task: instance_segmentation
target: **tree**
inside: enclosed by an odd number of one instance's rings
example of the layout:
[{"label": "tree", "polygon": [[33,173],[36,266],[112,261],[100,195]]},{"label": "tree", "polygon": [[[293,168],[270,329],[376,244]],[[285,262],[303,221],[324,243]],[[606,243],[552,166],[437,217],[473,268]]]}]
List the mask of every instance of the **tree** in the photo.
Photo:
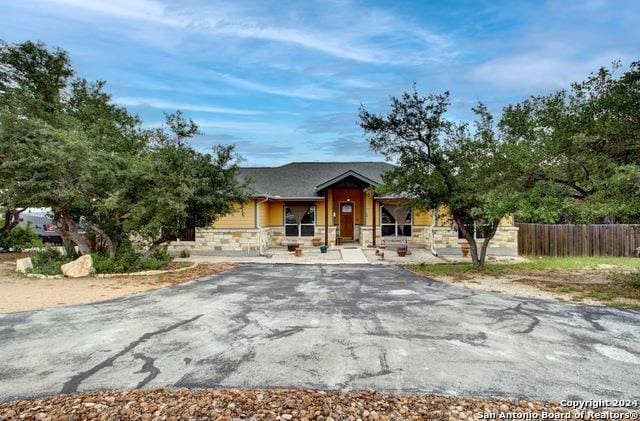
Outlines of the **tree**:
[{"label": "tree", "polygon": [[640,62],[635,62],[619,77],[614,76],[620,65],[616,62],[611,69],[602,68],[583,82],[573,84],[569,91],[563,90],[544,96],[534,96],[520,103],[506,107],[499,125],[505,145],[504,151],[511,164],[506,178],[513,182],[512,188],[519,189],[518,216],[520,220],[531,222],[572,222],[582,223],[615,222],[638,222],[640,218],[640,142]]},{"label": "tree", "polygon": [[142,130],[140,118],[113,103],[103,81],[92,83],[80,78],[72,80],[73,72],[67,54],[60,50],[49,50],[42,44],[24,43],[15,45],[2,44],[0,55],[0,153],[0,179],[4,180],[0,192],[0,205],[13,211],[6,220],[10,225],[19,206],[38,206],[51,208],[58,231],[64,239],[77,245],[81,254],[101,251],[114,258],[121,250],[132,251],[131,238],[145,238],[151,245],[144,256],[148,257],[162,244],[188,226],[204,225],[232,210],[230,200],[244,200],[241,186],[236,183],[237,159],[232,148],[214,148],[213,154],[204,154],[194,150],[187,141],[199,132],[197,126],[179,112],[167,116],[167,129]]},{"label": "tree", "polygon": [[202,154],[192,149],[188,144],[189,139],[199,133],[197,125],[191,120],[184,117],[180,111],[166,116],[166,128],[156,130],[151,133],[151,146],[143,160],[144,169],[140,172],[141,178],[135,193],[139,197],[131,211],[132,217],[129,222],[128,227],[140,235],[150,244],[144,254],[145,258],[152,255],[158,247],[176,237],[185,229],[200,226],[207,226],[214,220],[233,211],[233,202],[244,202],[247,198],[244,186],[237,183],[238,157],[234,154],[232,146],[215,146],[212,154]]},{"label": "tree", "polygon": [[[34,141],[33,137],[36,127],[51,121],[60,109],[62,101],[62,91],[73,74],[67,53],[58,49],[49,52],[43,44],[28,41],[18,45],[9,45],[0,40],[0,179],[6,182],[11,176],[3,164],[10,160],[9,154],[13,146],[22,147],[24,143]],[[0,234],[8,234],[19,222],[19,215],[26,208],[28,193],[2,186],[0,190],[0,207],[4,207],[4,222],[0,228]],[[20,164],[26,173],[32,169],[30,160],[23,160]],[[12,133],[10,129],[18,129]],[[28,124],[25,119],[31,120]]]},{"label": "tree", "polygon": [[[499,142],[494,134],[492,117],[481,103],[474,110],[478,117],[473,134],[466,123],[455,123],[445,118],[450,103],[449,94],[420,96],[415,89],[412,93],[405,93],[399,98],[391,97],[391,111],[385,116],[374,114],[361,107],[360,112],[361,126],[368,135],[371,148],[381,153],[389,160],[396,161],[399,166],[383,174],[383,182],[377,189],[377,193],[410,198],[410,207],[427,210],[445,207],[469,244],[473,264],[478,267],[484,265],[487,248],[497,229],[502,218],[512,210],[511,202],[498,186],[501,161],[499,153]],[[485,239],[479,251],[470,225],[484,228]]]}]

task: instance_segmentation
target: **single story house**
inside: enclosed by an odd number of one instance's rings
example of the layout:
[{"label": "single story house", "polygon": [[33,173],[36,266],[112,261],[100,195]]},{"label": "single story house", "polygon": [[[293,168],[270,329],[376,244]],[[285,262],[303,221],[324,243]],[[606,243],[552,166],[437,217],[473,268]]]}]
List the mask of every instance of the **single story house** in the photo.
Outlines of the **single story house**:
[{"label": "single story house", "polygon": [[[260,167],[242,168],[239,175],[240,181],[250,180],[250,200],[243,204],[237,204],[235,212],[215,221],[212,226],[194,228],[169,246],[174,253],[186,248],[193,254],[235,254],[256,255],[272,247],[283,247],[288,241],[310,247],[314,238],[326,244],[354,243],[364,247],[377,245],[388,236],[404,236],[411,247],[426,247],[440,254],[460,255],[463,241],[460,234],[443,212],[410,210],[402,205],[404,201],[396,198],[375,196],[372,189],[382,181],[381,175],[393,166],[383,162],[293,162],[279,167]],[[517,255],[517,229],[510,218],[505,218],[489,246],[488,253],[495,255]],[[476,235],[481,238],[481,229],[475,229]]]}]

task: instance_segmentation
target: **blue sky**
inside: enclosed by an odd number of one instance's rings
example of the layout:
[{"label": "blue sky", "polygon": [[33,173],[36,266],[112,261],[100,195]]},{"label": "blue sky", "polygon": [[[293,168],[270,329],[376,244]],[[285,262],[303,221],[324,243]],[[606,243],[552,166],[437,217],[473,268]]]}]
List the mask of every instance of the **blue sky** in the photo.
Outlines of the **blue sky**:
[{"label": "blue sky", "polygon": [[453,98],[451,117],[458,119],[471,119],[469,110],[477,100],[483,100],[497,115],[505,104],[564,87],[616,59],[626,65],[640,58],[640,1],[603,1],[599,0],[553,1],[310,1],[234,2],[135,0],[0,0],[0,38],[10,42],[39,40],[68,50],[79,75],[91,80],[104,79],[114,100],[140,115],[147,126],[159,126],[164,112],[179,109],[199,123],[204,134],[192,143],[203,151],[218,143],[235,144],[246,165],[276,165],[295,160],[381,160],[370,150],[356,121],[359,104],[376,111],[385,111],[389,96],[411,89],[414,82],[422,93],[450,91]]}]

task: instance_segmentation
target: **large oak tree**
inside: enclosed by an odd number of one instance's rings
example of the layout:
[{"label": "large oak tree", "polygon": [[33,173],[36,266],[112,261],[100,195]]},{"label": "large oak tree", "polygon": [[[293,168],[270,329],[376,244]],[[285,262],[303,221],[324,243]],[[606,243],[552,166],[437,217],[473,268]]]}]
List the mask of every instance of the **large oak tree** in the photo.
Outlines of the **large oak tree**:
[{"label": "large oak tree", "polygon": [[[398,164],[396,168],[383,175],[383,182],[378,189],[379,194],[410,198],[410,207],[426,210],[446,208],[453,221],[469,244],[471,256],[474,266],[484,265],[488,245],[495,234],[501,219],[514,209],[507,193],[500,189],[500,168],[503,159],[499,153],[499,142],[494,134],[492,117],[481,103],[474,110],[478,117],[475,127],[470,127],[465,123],[458,123],[448,119],[446,115],[450,102],[449,93],[422,96],[415,90],[398,97],[392,97],[389,114],[381,115],[369,112],[363,106],[360,111],[361,126],[368,135],[371,148],[381,153],[389,160]],[[479,248],[473,232],[474,228],[484,230],[484,241]]]}]

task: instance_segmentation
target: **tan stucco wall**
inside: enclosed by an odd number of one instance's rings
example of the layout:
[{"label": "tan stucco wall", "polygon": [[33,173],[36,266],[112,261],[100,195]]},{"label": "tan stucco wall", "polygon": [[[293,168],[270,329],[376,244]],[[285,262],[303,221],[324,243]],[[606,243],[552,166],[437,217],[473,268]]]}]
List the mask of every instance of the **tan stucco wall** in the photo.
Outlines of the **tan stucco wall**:
[{"label": "tan stucco wall", "polygon": [[221,218],[213,223],[212,228],[255,228],[255,209],[256,211],[255,200],[251,199],[242,205],[238,203],[234,204],[235,211],[232,213]]}]

